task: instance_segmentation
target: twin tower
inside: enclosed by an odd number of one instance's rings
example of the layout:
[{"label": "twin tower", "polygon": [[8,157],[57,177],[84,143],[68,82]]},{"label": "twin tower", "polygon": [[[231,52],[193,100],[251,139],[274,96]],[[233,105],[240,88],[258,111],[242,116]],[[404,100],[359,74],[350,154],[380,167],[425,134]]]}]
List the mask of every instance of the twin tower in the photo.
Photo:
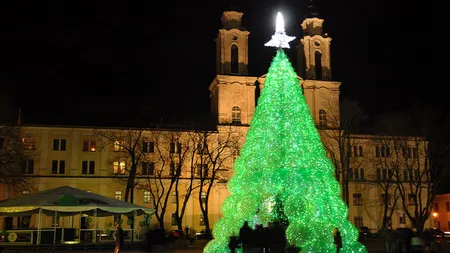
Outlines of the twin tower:
[{"label": "twin tower", "polygon": [[[219,31],[216,41],[216,63],[217,75],[209,86],[212,112],[213,118],[217,119],[217,124],[222,125],[230,124],[248,126],[254,113],[256,104],[256,87],[263,89],[265,76],[256,77],[248,76],[248,39],[250,32],[244,29],[242,25],[243,12],[233,11],[224,11],[221,19],[223,27]],[[339,90],[340,82],[332,81],[331,77],[330,44],[332,39],[323,33],[323,24],[324,20],[319,17],[313,6],[309,6],[309,11],[301,25],[304,36],[295,42],[297,51],[297,66],[296,71],[306,99],[317,127],[324,129],[331,127],[326,115],[330,113],[330,108],[334,108],[332,114],[339,113]]]}]

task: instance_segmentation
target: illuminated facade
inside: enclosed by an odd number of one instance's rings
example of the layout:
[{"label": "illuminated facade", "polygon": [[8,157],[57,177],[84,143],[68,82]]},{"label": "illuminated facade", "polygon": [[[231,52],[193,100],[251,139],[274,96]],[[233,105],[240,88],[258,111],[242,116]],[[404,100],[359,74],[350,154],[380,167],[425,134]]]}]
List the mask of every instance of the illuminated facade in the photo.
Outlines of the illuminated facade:
[{"label": "illuminated facade", "polygon": [[440,194],[442,195],[437,195],[434,200],[432,214],[432,216],[434,220],[434,225],[433,227],[441,229],[443,231],[450,232],[450,194]]},{"label": "illuminated facade", "polygon": [[[123,199],[125,186],[117,178],[121,176],[126,177],[129,161],[117,159],[117,154],[122,152],[120,145],[100,145],[101,139],[94,128],[65,126],[32,126],[22,125],[23,139],[29,149],[36,150],[38,155],[26,174],[34,179],[34,190],[40,191],[66,185],[117,199]],[[248,76],[248,42],[249,32],[242,28],[241,24],[243,13],[234,11],[224,11],[222,18],[223,27],[219,31],[216,41],[217,67],[217,75],[209,86],[211,103],[211,113],[217,119],[218,127],[216,135],[223,133],[227,127],[232,126],[235,132],[244,137],[249,126],[256,107],[256,89],[263,89],[265,76],[256,77]],[[332,80],[331,70],[330,49],[331,38],[323,31],[322,24],[324,20],[313,15],[304,19],[301,25],[304,35],[298,42],[297,50],[298,56],[298,71],[300,83],[318,129],[323,133],[327,131],[338,131],[339,125],[330,123],[331,116],[339,119],[339,88],[342,83]],[[385,147],[377,145],[378,136],[354,135],[352,145],[351,174],[349,186],[349,218],[357,227],[366,226],[375,230],[380,229],[382,224],[383,194],[377,182],[386,177],[386,170],[378,166],[376,161],[391,156]],[[210,196],[209,217],[212,227],[221,216],[221,204],[228,195],[225,181],[216,184]],[[199,231],[204,227],[197,192],[188,202],[182,227],[192,227]],[[393,227],[411,226],[401,207],[396,207],[391,220]],[[135,189],[134,194],[134,203],[152,208],[151,198],[147,190]],[[172,219],[175,203],[169,199],[165,219],[166,230],[177,229]],[[153,130],[144,130],[141,144],[148,152],[147,156],[152,157],[149,147],[155,139]],[[20,218],[0,218],[0,227],[21,227]],[[141,164],[138,168],[137,181],[146,180],[146,176],[152,176],[148,169]],[[101,218],[97,228],[111,229],[112,218]],[[44,219],[43,227],[52,227],[52,219]],[[76,227],[80,227],[80,218],[70,221]],[[416,150],[411,153],[411,158],[417,158],[421,153]],[[231,173],[232,159],[224,165]],[[61,226],[69,225],[69,220],[61,218]],[[333,114],[329,109],[330,101],[335,101]],[[405,172],[407,178],[412,180],[415,175]],[[36,217],[31,217],[31,224],[35,224]],[[182,139],[177,147],[184,148]],[[157,226],[156,220],[153,216],[152,225]],[[170,165],[166,164],[167,173],[170,173]],[[432,227],[431,219],[425,226]],[[245,142],[241,136],[240,144]],[[127,130],[113,129],[118,132]],[[323,135],[325,143],[328,138]]]}]

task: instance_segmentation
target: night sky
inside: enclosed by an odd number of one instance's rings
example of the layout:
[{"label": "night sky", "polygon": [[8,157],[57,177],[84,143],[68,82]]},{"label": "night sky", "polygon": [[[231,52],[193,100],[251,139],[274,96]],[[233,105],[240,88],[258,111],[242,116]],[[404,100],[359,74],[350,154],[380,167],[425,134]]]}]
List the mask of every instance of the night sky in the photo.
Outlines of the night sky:
[{"label": "night sky", "polygon": [[[164,1],[156,6],[154,1],[136,1],[4,1],[0,2],[0,34],[1,46],[0,85],[2,98],[9,97],[14,106],[22,108],[23,123],[92,125],[101,124],[116,126],[131,124],[137,119],[152,122],[172,122],[203,119],[210,111],[208,87],[215,75],[215,39],[220,28],[222,11],[233,5],[243,13],[243,25],[250,31],[249,70],[251,76],[260,76],[266,72],[275,53],[273,48],[263,47],[273,33],[276,13],[281,10],[285,19],[287,34],[298,38],[302,35],[300,26],[310,0],[284,1],[255,0],[239,1],[205,1],[201,4],[194,1]],[[449,108],[445,93],[426,87],[432,70],[431,40],[426,35],[431,33],[430,18],[424,21],[424,16],[431,11],[431,4],[400,1],[319,0],[314,2],[324,22],[324,30],[331,38],[332,79],[341,82],[341,98],[359,101],[372,118],[386,110],[407,108],[416,102],[435,105],[440,108]],[[295,65],[295,45],[300,42],[296,39],[286,51]]]}]

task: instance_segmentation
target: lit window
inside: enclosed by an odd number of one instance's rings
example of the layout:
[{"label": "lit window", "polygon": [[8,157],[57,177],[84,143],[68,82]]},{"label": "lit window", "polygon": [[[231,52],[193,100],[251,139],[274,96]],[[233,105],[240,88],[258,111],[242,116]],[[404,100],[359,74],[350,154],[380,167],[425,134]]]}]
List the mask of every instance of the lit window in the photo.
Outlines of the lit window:
[{"label": "lit window", "polygon": [[201,198],[200,199],[201,203],[205,203],[206,199],[206,192],[201,192]]},{"label": "lit window", "polygon": [[124,141],[115,141],[114,144],[114,151],[117,152],[121,152],[125,151],[125,146],[126,142]]},{"label": "lit window", "polygon": [[83,151],[90,152],[95,152],[96,150],[96,141],[94,140],[83,140]]},{"label": "lit window", "polygon": [[120,191],[115,191],[115,199],[120,200],[122,200],[122,192]]},{"label": "lit window", "polygon": [[125,161],[115,161],[113,164],[113,173],[115,174],[119,174],[124,175],[126,170],[126,165]]},{"label": "lit window", "polygon": [[151,203],[151,195],[150,191],[144,191],[144,195],[143,197],[144,199],[144,203]]},{"label": "lit window", "polygon": [[241,124],[241,111],[239,107],[238,106],[234,106],[232,109],[232,123],[235,124]]},{"label": "lit window", "polygon": [[22,141],[24,149],[31,150],[35,150],[36,148],[36,139],[34,138],[22,138]]}]

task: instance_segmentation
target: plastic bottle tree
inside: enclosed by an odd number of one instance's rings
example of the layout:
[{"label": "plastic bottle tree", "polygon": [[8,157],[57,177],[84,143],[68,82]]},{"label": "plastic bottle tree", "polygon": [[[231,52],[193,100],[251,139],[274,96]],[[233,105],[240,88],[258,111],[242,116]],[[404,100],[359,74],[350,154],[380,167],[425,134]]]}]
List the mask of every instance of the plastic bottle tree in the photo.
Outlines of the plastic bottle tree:
[{"label": "plastic bottle tree", "polygon": [[228,183],[229,195],[222,205],[222,218],[218,220],[213,229],[214,239],[206,245],[203,252],[210,253],[229,252],[228,244],[230,236],[239,234],[239,230],[246,220],[252,225],[278,221],[288,225],[286,229],[287,245],[301,248],[303,252],[326,253],[336,251],[333,241],[333,229],[338,226],[343,239],[343,247],[340,252],[367,252],[366,248],[358,241],[358,229],[347,219],[348,209],[340,196],[341,188],[334,176],[334,166],[326,155],[326,151],[316,128],[297,76],[283,49],[289,47],[288,43],[295,38],[285,34],[282,14],[278,12],[276,30],[271,40],[264,45],[278,48],[276,54],[271,64],[252,120],[239,156],[234,165],[233,174]]}]

